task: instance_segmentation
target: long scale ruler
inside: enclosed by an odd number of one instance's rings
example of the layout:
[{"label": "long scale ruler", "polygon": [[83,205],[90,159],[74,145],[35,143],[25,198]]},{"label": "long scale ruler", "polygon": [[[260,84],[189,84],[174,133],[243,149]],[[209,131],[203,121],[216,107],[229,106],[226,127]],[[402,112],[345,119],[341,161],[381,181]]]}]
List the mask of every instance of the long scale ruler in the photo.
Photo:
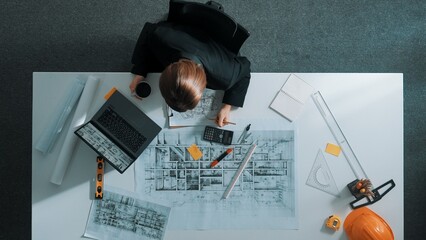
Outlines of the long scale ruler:
[{"label": "long scale ruler", "polygon": [[359,162],[356,156],[343,133],[337,122],[319,91],[311,95],[311,96],[320,113],[324,119],[328,126],[336,141],[340,146],[345,157],[356,177],[359,179],[368,178],[363,168]]},{"label": "long scale ruler", "polygon": [[224,199],[228,198],[229,194],[230,194],[239,178],[254,152],[257,146],[256,144],[253,144],[248,151],[245,157],[242,162],[241,162],[239,167],[233,178],[225,191],[222,197],[222,199]]},{"label": "long scale ruler", "polygon": [[[333,135],[336,141],[340,146],[345,157],[355,175],[357,179],[351,183],[347,185],[351,191],[353,183],[361,179],[368,179],[367,175],[364,170],[348,142],[337,122],[319,91],[311,95],[311,96],[320,113],[324,119]],[[355,197],[357,199],[349,203],[353,209],[372,204],[378,201],[392,189],[396,186],[392,179],[372,190],[373,194],[372,196],[359,196],[350,191]],[[383,192],[379,192],[380,189]]]}]

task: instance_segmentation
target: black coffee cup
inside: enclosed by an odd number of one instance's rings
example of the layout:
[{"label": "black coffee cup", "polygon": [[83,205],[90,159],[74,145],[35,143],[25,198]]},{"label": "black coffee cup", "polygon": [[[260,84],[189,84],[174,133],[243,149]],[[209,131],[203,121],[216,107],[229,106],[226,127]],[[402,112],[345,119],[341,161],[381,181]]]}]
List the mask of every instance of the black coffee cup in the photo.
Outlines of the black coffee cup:
[{"label": "black coffee cup", "polygon": [[145,81],[140,81],[142,82],[138,83],[135,89],[135,93],[134,91],[135,96],[141,99],[145,98],[149,96],[151,92],[151,88],[149,84]]}]

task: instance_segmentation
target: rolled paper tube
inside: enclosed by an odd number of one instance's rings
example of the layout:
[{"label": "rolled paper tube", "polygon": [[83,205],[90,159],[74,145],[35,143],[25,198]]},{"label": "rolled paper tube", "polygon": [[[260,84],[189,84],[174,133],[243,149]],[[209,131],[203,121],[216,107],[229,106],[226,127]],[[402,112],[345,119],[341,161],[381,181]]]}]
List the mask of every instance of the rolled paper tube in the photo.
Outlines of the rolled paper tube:
[{"label": "rolled paper tube", "polygon": [[93,100],[98,85],[99,79],[93,76],[89,76],[78,104],[72,120],[71,124],[69,128],[61,150],[50,179],[51,182],[58,185],[61,185],[63,179],[70,161],[76,144],[78,139],[74,132],[77,128],[81,126],[86,120],[87,114]]},{"label": "rolled paper tube", "polygon": [[45,129],[42,134],[35,147],[38,150],[44,154],[50,152],[57,138],[60,134],[69,115],[71,111],[74,107],[78,100],[84,88],[85,84],[84,80],[79,79],[75,81],[66,99],[61,104],[58,111],[54,115],[51,123],[48,128]]}]

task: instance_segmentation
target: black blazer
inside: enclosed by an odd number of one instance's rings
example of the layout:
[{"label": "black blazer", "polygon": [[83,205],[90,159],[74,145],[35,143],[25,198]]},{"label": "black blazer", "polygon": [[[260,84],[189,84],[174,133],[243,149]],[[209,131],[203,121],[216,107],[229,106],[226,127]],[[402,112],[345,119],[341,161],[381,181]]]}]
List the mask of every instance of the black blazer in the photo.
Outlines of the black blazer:
[{"label": "black blazer", "polygon": [[140,35],[134,50],[132,58],[133,67],[131,71],[132,73],[146,77],[147,73],[152,72],[161,72],[170,64],[184,58],[190,59],[198,63],[202,64],[207,76],[207,87],[216,90],[225,90],[223,102],[238,107],[242,107],[250,81],[250,62],[246,57],[238,56],[231,52],[221,45],[215,42],[200,30],[190,27],[167,22],[163,22],[155,24],[146,23]]}]

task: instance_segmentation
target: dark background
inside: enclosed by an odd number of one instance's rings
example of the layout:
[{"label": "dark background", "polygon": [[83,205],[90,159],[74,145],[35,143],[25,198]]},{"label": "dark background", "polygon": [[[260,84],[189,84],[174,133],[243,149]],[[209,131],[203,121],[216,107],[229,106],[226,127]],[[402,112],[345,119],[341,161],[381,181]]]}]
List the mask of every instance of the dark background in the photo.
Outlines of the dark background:
[{"label": "dark background", "polygon": [[[425,76],[426,72],[426,1],[422,0],[326,0],[322,1],[306,0],[273,0],[269,1],[247,0],[216,0],[221,2],[227,12],[252,33],[240,52],[252,61],[252,72],[404,72],[404,239],[423,239],[426,234],[425,222],[426,148],[425,104],[426,96]],[[0,77],[1,81],[0,96],[0,161],[1,207],[0,239],[31,239],[31,161],[32,71],[85,72],[129,72],[130,60],[135,42],[145,21],[154,22],[164,18],[168,11],[168,0],[151,0],[107,1],[79,0],[66,1],[60,0],[19,1],[13,0],[0,3]]]}]

